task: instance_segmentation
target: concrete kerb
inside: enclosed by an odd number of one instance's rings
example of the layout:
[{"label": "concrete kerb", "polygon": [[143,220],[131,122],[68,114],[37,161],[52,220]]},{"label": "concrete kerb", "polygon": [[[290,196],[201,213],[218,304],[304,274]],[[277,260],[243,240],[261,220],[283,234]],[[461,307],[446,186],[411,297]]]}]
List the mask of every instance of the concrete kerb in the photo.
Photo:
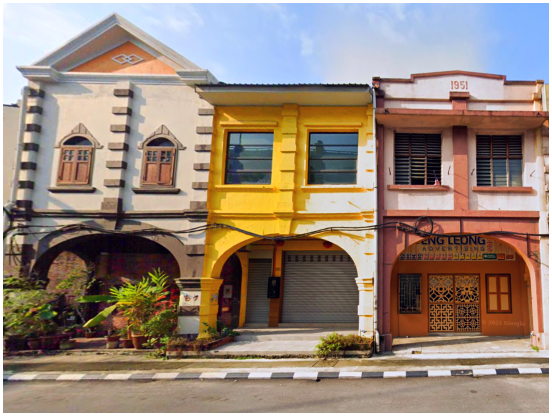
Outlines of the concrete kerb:
[{"label": "concrete kerb", "polygon": [[69,382],[94,381],[166,381],[189,380],[258,380],[281,379],[318,381],[331,378],[342,379],[389,378],[440,377],[467,376],[477,377],[488,376],[515,375],[549,375],[549,368],[535,368],[483,369],[453,370],[425,371],[421,370],[409,371],[361,372],[334,372],[294,371],[260,372],[252,373],[242,372],[238,373],[226,372],[178,373],[150,373],[136,374],[126,373],[92,374],[58,374],[54,375],[37,373],[26,373],[4,374],[4,382],[62,381]]}]

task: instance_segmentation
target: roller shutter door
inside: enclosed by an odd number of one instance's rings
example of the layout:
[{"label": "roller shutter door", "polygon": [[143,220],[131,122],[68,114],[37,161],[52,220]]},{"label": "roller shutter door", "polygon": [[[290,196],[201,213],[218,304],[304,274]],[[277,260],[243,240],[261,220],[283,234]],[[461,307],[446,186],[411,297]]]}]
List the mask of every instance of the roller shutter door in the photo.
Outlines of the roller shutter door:
[{"label": "roller shutter door", "polygon": [[268,323],[269,309],[269,300],[267,297],[268,283],[268,279],[271,275],[272,271],[272,259],[249,259],[249,270],[247,286],[246,315],[245,323]]},{"label": "roller shutter door", "polygon": [[355,280],[357,273],[354,263],[350,257],[343,251],[295,251],[285,253],[284,259],[285,263],[284,278],[282,323],[353,323],[358,322],[358,305],[359,297],[358,290]]}]

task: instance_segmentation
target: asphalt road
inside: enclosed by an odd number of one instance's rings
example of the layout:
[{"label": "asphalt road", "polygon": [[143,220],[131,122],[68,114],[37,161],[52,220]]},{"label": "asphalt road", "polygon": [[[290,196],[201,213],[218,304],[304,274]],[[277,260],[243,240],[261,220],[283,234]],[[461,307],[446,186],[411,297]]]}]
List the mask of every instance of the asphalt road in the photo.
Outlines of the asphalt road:
[{"label": "asphalt road", "polygon": [[4,382],[4,412],[126,412],[290,412],[549,412],[549,376],[498,376],[479,378],[465,377],[356,380],[323,380],[318,382],[301,380],[239,380],[235,381],[215,380],[198,381],[106,382]]}]

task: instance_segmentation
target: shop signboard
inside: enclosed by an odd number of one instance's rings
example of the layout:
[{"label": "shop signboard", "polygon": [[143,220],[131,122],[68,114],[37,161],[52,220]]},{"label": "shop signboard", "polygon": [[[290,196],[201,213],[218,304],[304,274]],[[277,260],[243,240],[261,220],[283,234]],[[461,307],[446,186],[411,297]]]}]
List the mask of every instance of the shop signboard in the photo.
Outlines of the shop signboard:
[{"label": "shop signboard", "polygon": [[465,235],[466,236],[456,235],[452,236],[445,235],[441,236],[431,237],[409,247],[400,255],[399,260],[406,261],[452,261],[473,260],[512,261],[516,259],[515,251],[507,245],[498,241],[481,236]]}]

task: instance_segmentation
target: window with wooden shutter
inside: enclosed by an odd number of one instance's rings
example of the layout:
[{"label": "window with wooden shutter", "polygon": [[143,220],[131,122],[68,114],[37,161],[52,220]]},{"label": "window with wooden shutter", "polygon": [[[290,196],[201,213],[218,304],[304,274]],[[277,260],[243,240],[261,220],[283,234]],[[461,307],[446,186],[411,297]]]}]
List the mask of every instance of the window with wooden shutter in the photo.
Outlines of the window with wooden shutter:
[{"label": "window with wooden shutter", "polygon": [[93,145],[89,140],[83,137],[72,137],[61,144],[61,152],[57,182],[60,185],[85,185],[89,184],[93,152]]},{"label": "window with wooden shutter", "polygon": [[477,143],[476,147],[477,153],[476,161],[477,179],[477,186],[522,186],[522,141],[521,136],[500,136],[482,135],[477,137]]},{"label": "window with wooden shutter", "polygon": [[419,134],[395,133],[395,185],[434,185],[436,180],[441,181],[441,136],[438,134]]},{"label": "window with wooden shutter", "polygon": [[512,312],[511,297],[511,275],[486,275],[487,280],[486,284],[487,288],[487,313],[508,313]]},{"label": "window with wooden shutter", "polygon": [[164,138],[157,138],[146,144],[144,148],[144,152],[142,174],[142,184],[145,185],[172,186],[174,182],[173,179],[174,175],[175,159],[176,154],[175,150],[175,146],[173,142]]}]

